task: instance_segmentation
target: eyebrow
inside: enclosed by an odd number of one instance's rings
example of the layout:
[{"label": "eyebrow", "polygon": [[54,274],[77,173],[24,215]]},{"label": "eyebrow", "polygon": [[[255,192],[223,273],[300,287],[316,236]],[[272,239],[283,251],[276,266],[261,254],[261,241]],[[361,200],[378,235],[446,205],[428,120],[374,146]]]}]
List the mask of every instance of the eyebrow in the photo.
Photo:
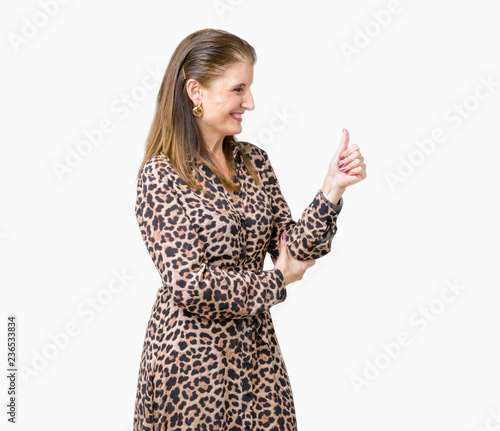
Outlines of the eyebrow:
[{"label": "eyebrow", "polygon": [[242,83],[234,85],[234,87],[242,86],[246,86],[246,84],[245,83]]}]

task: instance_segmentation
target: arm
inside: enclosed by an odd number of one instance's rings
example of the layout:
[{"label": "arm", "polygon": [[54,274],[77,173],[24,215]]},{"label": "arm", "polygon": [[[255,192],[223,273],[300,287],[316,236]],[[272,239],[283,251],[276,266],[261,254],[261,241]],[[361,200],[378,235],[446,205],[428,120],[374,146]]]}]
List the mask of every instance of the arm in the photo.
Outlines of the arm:
[{"label": "arm", "polygon": [[207,264],[197,232],[193,228],[180,202],[166,170],[147,167],[139,179],[137,187],[136,215],[143,239],[154,263],[175,304],[190,312],[212,319],[239,318],[260,313],[285,300],[286,296],[286,288],[282,272],[277,268],[265,271],[236,270],[228,270]]},{"label": "arm", "polygon": [[281,191],[279,183],[266,151],[261,149],[261,154],[263,158],[263,166],[262,164],[264,186],[271,200],[274,221],[271,240],[268,251],[276,260],[279,255],[279,239],[282,233],[286,233],[290,237],[287,242],[290,255],[299,260],[317,259],[324,256],[331,251],[331,244],[337,229],[337,218],[343,206],[343,197],[335,204],[326,198],[320,188],[309,206],[304,210],[302,216],[297,222],[292,219],[291,211]]}]

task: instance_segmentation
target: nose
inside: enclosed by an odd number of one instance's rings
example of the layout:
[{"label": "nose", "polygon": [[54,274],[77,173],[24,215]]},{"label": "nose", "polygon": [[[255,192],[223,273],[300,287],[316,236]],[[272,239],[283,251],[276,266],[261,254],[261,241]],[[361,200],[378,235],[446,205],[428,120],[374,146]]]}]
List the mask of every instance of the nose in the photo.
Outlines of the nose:
[{"label": "nose", "polygon": [[254,100],[250,90],[246,93],[246,95],[242,104],[242,108],[243,107],[247,110],[252,111],[255,107]]}]

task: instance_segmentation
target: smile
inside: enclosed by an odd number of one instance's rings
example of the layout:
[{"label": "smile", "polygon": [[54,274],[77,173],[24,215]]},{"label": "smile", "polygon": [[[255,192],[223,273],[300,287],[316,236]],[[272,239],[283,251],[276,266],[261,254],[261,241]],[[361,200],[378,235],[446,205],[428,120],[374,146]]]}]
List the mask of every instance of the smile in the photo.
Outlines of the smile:
[{"label": "smile", "polygon": [[242,114],[240,113],[230,113],[229,115],[234,119],[239,122],[243,121],[242,120]]}]

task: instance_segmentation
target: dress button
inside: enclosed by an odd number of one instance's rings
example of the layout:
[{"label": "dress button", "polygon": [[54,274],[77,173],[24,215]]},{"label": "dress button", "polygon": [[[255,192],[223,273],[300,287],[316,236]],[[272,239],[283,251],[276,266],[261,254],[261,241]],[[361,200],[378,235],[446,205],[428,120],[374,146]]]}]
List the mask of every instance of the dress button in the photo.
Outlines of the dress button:
[{"label": "dress button", "polygon": [[243,252],[247,251],[246,250],[246,246],[243,246],[242,249]]}]

